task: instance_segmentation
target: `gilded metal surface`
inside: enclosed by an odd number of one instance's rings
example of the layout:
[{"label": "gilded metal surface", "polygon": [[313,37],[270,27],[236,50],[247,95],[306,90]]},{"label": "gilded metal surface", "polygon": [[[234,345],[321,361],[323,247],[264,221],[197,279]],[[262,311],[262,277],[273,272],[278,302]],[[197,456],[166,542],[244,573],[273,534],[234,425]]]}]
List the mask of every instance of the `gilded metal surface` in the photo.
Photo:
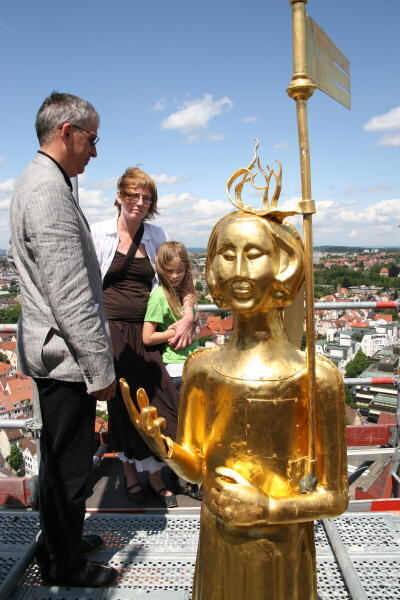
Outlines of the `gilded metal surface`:
[{"label": "gilded metal surface", "polygon": [[[293,76],[287,92],[296,102],[302,191],[302,203],[310,202],[311,196],[311,174],[307,111],[307,101],[315,89],[315,85],[309,78],[309,73],[307,61],[307,34],[305,4],[305,0],[290,0],[292,7],[293,63]],[[305,290],[306,308],[307,382],[307,398],[310,414],[308,422],[308,454],[310,458],[310,470],[306,473],[301,485],[304,490],[314,491],[314,483],[317,479],[315,469],[316,443],[316,413],[315,398],[316,376],[314,298],[313,258],[312,213],[305,210],[303,218],[303,236],[305,247]]]},{"label": "gilded metal surface", "polygon": [[[192,354],[186,363],[180,400],[177,440],[173,441],[163,434],[163,420],[157,418],[155,407],[149,407],[144,390],[137,395],[141,413],[134,408],[126,382],[121,384],[125,401],[132,409],[134,423],[148,444],[184,479],[204,484],[204,491],[198,552],[192,600],[316,600],[315,552],[312,520],[338,515],[346,509],[348,498],[344,432],[344,406],[342,378],[334,365],[324,357],[317,357],[315,395],[315,457],[309,456],[310,408],[307,391],[308,385],[307,363],[304,353],[290,343],[283,326],[283,308],[292,302],[302,285],[304,273],[302,243],[294,229],[271,218],[239,211],[227,215],[218,222],[210,236],[207,259],[207,281],[214,300],[220,306],[232,311],[234,319],[233,333],[228,343],[219,348],[201,350]],[[311,492],[302,493],[312,460],[318,483]]]},{"label": "gilded metal surface", "polygon": [[316,211],[315,202],[312,200],[302,200],[298,202],[298,204],[299,210],[304,214],[314,214]]},{"label": "gilded metal surface", "polygon": [[[247,167],[243,167],[234,172],[227,182],[226,187],[227,195],[232,204],[237,208],[241,210],[262,216],[268,215],[282,222],[285,216],[299,214],[301,210],[281,211],[277,208],[282,182],[282,168],[281,163],[277,161],[279,172],[272,169],[267,165],[264,171],[257,153],[259,144],[256,138],[253,159]],[[241,197],[243,188],[248,182],[255,189],[263,192],[262,208],[259,209],[249,205],[244,205]],[[254,182],[258,174],[263,174],[266,186],[257,186]],[[269,190],[272,177],[275,179],[275,189],[271,201],[269,201]],[[231,195],[231,187],[236,180],[239,180],[235,187],[234,200]]]},{"label": "gilded metal surface", "polygon": [[351,109],[350,70],[350,65],[349,61],[311,17],[307,16],[306,21],[307,51],[307,58],[308,74],[318,88],[348,108]]}]

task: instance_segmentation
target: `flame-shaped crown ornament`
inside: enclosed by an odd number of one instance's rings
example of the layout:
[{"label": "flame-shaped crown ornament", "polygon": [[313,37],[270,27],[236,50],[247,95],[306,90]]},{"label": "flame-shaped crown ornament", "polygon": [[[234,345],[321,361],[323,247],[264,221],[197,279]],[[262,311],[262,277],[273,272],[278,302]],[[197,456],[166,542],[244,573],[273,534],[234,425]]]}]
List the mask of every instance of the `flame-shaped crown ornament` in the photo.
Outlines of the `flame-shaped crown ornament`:
[{"label": "flame-shaped crown ornament", "polygon": [[[279,167],[279,172],[272,169],[267,165],[265,171],[262,167],[257,153],[259,145],[258,138],[254,148],[254,156],[251,162],[247,167],[243,167],[234,172],[228,180],[226,184],[226,189],[229,200],[234,206],[240,210],[262,216],[268,215],[281,223],[287,216],[298,214],[302,211],[294,209],[283,211],[277,208],[278,201],[281,190],[282,174],[282,166],[280,162],[276,161]],[[262,208],[256,208],[250,205],[244,205],[241,196],[244,185],[250,182],[251,186],[255,189],[263,192],[263,199]],[[266,185],[261,187],[255,185],[254,180],[260,172],[266,180]],[[268,196],[269,194],[270,182],[274,176],[276,184],[273,196],[270,202]],[[240,178],[239,182],[235,186],[234,200],[231,196],[231,188],[234,182]]]}]

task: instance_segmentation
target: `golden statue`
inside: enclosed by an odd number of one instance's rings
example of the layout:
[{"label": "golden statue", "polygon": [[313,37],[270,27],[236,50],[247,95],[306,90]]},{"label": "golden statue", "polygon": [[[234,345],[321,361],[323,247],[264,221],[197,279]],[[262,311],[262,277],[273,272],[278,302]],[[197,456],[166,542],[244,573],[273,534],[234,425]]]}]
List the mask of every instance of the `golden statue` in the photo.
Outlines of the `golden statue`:
[{"label": "golden statue", "polygon": [[[307,395],[307,364],[305,355],[289,341],[283,326],[283,308],[292,302],[304,280],[302,241],[295,229],[282,222],[286,214],[277,210],[275,201],[269,206],[264,197],[264,209],[256,211],[247,206],[225,216],[216,224],[209,239],[207,259],[207,281],[215,303],[233,312],[234,324],[230,340],[220,348],[203,349],[192,354],[186,363],[180,400],[177,440],[173,441],[163,434],[165,422],[149,404],[144,390],[139,390],[137,397],[140,413],[131,399],[128,385],[121,379],[122,392],[132,419],[148,444],[185,480],[203,484],[204,493],[197,560],[193,588],[193,600],[315,600],[317,596],[313,520],[336,516],[346,509],[348,497],[344,428],[344,403],[342,378],[334,365],[323,357],[317,356],[315,382],[315,430],[309,426],[309,409]],[[238,199],[244,179],[254,184],[248,168],[235,173],[243,177],[236,189]],[[316,456],[310,456],[310,435],[315,435]],[[270,171],[275,177],[280,188],[280,174]]]}]

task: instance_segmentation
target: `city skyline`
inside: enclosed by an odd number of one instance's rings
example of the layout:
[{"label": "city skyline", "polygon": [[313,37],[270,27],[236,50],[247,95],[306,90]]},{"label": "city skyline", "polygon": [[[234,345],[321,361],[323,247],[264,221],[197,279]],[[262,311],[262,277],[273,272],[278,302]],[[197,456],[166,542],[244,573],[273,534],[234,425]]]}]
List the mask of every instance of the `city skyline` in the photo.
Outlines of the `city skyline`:
[{"label": "city skyline", "polygon": [[[205,248],[212,225],[231,208],[225,193],[225,182],[233,171],[250,163],[255,137],[259,138],[261,162],[273,166],[278,159],[283,165],[282,206],[296,201],[301,195],[295,104],[284,92],[292,77],[291,36],[291,10],[288,0],[258,0],[246,7],[239,0],[195,3],[173,0],[167,5],[160,0],[138,4],[122,0],[112,5],[102,0],[94,5],[70,0],[67,13],[60,4],[45,0],[38,5],[18,1],[0,8],[0,42],[4,63],[0,126],[0,248],[8,247],[8,207],[15,182],[37,148],[33,125],[35,114],[44,97],[54,90],[71,92],[91,100],[101,115],[99,154],[79,179],[80,204],[90,223],[113,216],[116,179],[128,165],[139,165],[154,176],[159,186],[160,214],[155,223],[164,227],[172,239],[182,240],[187,246]],[[318,209],[314,221],[314,246],[329,245],[380,247],[398,246],[400,217],[400,189],[398,171],[400,137],[399,81],[397,77],[399,4],[394,0],[387,0],[381,10],[370,0],[354,7],[344,0],[333,3],[309,0],[306,10],[350,60],[353,110],[349,111],[319,91],[309,100],[309,118],[313,196]],[[249,193],[249,201],[256,202],[259,198]]]}]

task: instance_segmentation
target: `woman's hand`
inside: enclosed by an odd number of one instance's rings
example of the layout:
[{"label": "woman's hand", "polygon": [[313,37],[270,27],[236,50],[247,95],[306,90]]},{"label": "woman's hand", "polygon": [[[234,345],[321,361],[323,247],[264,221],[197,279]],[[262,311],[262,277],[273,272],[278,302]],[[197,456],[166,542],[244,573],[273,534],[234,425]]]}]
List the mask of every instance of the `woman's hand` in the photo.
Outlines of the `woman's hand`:
[{"label": "woman's hand", "polygon": [[120,387],[124,402],[132,422],[141,436],[152,451],[162,458],[168,458],[169,454],[169,448],[168,441],[172,444],[172,440],[162,433],[166,426],[166,422],[164,418],[158,416],[157,409],[149,404],[148,396],[143,388],[137,389],[137,399],[140,410],[139,413],[131,397],[129,386],[125,379],[119,379]]},{"label": "woman's hand", "polygon": [[181,319],[173,324],[173,327],[175,331],[175,336],[168,340],[168,344],[176,350],[182,349],[191,344],[193,339],[193,326],[194,318],[193,313],[190,315],[186,315]]},{"label": "woman's hand", "polygon": [[209,491],[205,490],[205,495],[204,500],[211,511],[223,520],[233,525],[246,527],[267,525],[269,513],[269,499],[262,491],[232,469],[225,467],[216,467],[216,473],[221,476],[216,478],[214,487]]}]

